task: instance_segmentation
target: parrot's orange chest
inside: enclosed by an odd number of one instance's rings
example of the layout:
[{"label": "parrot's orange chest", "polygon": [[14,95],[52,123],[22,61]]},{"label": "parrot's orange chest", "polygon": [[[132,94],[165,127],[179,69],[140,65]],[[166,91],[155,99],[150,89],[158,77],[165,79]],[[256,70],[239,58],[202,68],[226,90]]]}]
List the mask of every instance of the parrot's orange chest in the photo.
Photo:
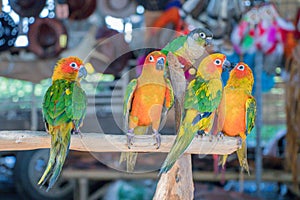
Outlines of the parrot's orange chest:
[{"label": "parrot's orange chest", "polygon": [[153,121],[160,120],[161,112],[163,105],[165,97],[166,90],[166,86],[162,84],[158,83],[153,83],[151,84],[145,84],[137,88],[134,94],[132,105],[132,109],[130,115],[135,118],[138,122],[137,123],[138,126],[149,126]]},{"label": "parrot's orange chest", "polygon": [[244,133],[246,129],[246,121],[245,117],[246,113],[246,102],[248,98],[248,94],[246,94],[244,90],[241,90],[225,88],[225,116],[225,120],[223,128],[223,131],[226,135],[231,136],[239,136],[239,135]]}]

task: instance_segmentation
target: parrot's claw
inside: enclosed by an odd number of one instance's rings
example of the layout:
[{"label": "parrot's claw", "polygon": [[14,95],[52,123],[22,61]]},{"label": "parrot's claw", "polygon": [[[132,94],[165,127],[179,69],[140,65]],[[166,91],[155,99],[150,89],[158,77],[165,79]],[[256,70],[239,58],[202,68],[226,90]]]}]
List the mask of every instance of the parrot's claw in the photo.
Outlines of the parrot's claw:
[{"label": "parrot's claw", "polygon": [[133,144],[133,142],[134,134],[130,132],[129,132],[126,134],[127,138],[127,143],[128,149],[131,149],[131,147]]},{"label": "parrot's claw", "polygon": [[223,141],[224,137],[224,133],[223,132],[219,132],[217,135],[217,139],[219,139],[217,140],[222,139]]},{"label": "parrot's claw", "polygon": [[197,135],[195,136],[199,137],[199,135],[202,139],[205,134],[206,134],[204,130],[198,130],[197,133]]},{"label": "parrot's claw", "polygon": [[153,134],[154,138],[155,137],[156,142],[157,143],[153,144],[157,146],[157,149],[159,149],[161,144],[161,136],[159,132],[155,131]]},{"label": "parrot's claw", "polygon": [[81,138],[82,138],[82,134],[80,130],[78,129],[74,129],[71,131],[71,135],[79,135],[80,137]]}]

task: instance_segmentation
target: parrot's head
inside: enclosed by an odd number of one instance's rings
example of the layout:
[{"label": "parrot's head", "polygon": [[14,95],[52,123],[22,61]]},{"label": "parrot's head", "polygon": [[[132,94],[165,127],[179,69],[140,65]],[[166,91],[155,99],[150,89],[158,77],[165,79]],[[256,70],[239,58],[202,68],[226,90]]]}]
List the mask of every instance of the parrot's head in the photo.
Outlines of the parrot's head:
[{"label": "parrot's head", "polygon": [[189,33],[187,39],[188,37],[188,43],[194,43],[198,45],[205,46],[211,44],[213,38],[213,34],[210,30],[203,28],[197,28],[195,29]]},{"label": "parrot's head", "polygon": [[220,78],[222,73],[223,69],[227,68],[231,66],[230,62],[227,60],[225,55],[220,53],[214,53],[207,56],[200,62],[197,72],[197,76],[199,76],[205,79]]},{"label": "parrot's head", "polygon": [[247,64],[243,62],[240,62],[235,65],[235,66],[230,72],[230,76],[228,80],[228,85],[236,85],[236,87],[246,87],[251,90],[254,82],[254,79],[253,74],[251,69]]},{"label": "parrot's head", "polygon": [[83,61],[77,57],[73,56],[71,56],[69,57],[60,59],[54,68],[53,76],[52,77],[52,81],[59,80],[57,79],[62,79],[70,81],[79,81],[79,80],[87,75],[87,73],[86,69],[83,64]]},{"label": "parrot's head", "polygon": [[149,70],[163,72],[166,62],[166,55],[159,51],[154,51],[150,53],[149,53],[146,58],[144,64],[144,68],[145,70]]}]

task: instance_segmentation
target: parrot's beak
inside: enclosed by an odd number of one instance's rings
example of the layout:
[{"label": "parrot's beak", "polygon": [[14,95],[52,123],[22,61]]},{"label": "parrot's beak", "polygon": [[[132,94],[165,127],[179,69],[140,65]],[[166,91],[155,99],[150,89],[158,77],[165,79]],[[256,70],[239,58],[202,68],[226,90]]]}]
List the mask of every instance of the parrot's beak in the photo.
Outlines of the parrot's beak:
[{"label": "parrot's beak", "polygon": [[212,44],[212,41],[213,37],[211,37],[207,36],[205,39],[205,46],[208,46]]},{"label": "parrot's beak", "polygon": [[232,69],[232,64],[227,60],[225,60],[222,67],[224,71],[225,69],[231,71]]},{"label": "parrot's beak", "polygon": [[164,68],[164,61],[165,63],[164,57],[163,59],[162,57],[158,59],[156,63],[156,69],[159,70],[163,70]]},{"label": "parrot's beak", "polygon": [[82,65],[81,65],[78,72],[78,78],[85,78],[87,76],[87,72],[86,68]]}]

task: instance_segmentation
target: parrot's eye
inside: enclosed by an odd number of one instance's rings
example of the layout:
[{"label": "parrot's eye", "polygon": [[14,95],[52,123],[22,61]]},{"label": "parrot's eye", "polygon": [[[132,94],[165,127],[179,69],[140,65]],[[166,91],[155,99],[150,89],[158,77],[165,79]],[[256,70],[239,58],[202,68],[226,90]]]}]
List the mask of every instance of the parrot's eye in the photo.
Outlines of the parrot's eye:
[{"label": "parrot's eye", "polygon": [[244,66],[242,65],[240,65],[236,68],[238,68],[238,70],[243,71],[244,70]]},{"label": "parrot's eye", "polygon": [[154,62],[154,57],[152,56],[150,56],[149,59],[150,62]]},{"label": "parrot's eye", "polygon": [[206,39],[206,34],[202,32],[198,35],[200,35],[200,37],[204,39],[205,37]]},{"label": "parrot's eye", "polygon": [[70,63],[70,67],[75,68],[77,68],[77,64],[75,62],[71,62],[73,63]]},{"label": "parrot's eye", "polygon": [[220,59],[216,59],[214,62],[215,65],[220,65],[221,64],[221,60]]}]

